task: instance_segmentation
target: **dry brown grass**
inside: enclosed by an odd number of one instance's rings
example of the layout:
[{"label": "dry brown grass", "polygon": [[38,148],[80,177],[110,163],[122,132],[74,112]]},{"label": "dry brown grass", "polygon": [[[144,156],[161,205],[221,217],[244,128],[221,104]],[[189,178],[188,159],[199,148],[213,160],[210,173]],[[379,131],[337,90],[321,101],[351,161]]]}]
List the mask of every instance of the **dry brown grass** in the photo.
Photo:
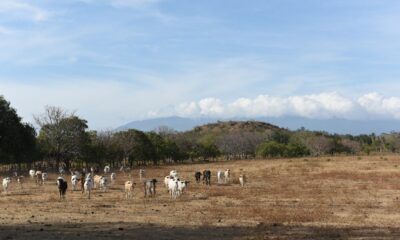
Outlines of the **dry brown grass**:
[{"label": "dry brown grass", "polygon": [[[95,191],[90,201],[78,191],[68,191],[66,201],[59,201],[55,181],[56,175],[50,175],[50,179],[45,186],[37,186],[31,181],[27,180],[23,190],[14,182],[8,195],[0,194],[0,239],[7,239],[33,237],[58,238],[108,238],[117,236],[121,238],[166,239],[194,239],[198,238],[237,239],[247,238],[254,239],[293,239],[304,238],[308,239],[367,238],[396,238],[400,232],[396,230],[400,222],[399,208],[400,174],[396,167],[400,162],[399,156],[371,157],[363,156],[296,159],[255,160],[157,167],[146,169],[146,175],[159,180],[156,197],[152,199],[144,199],[142,184],[137,184],[134,193],[134,199],[124,200],[123,183],[128,178],[121,175],[117,176],[117,184],[105,193]],[[162,181],[171,169],[176,169],[182,178],[191,181],[187,193],[175,201],[170,200]],[[212,187],[194,183],[194,171],[210,169],[212,173]],[[231,184],[216,185],[216,170],[230,168],[232,172]],[[248,181],[244,188],[239,185],[237,179],[240,174],[246,174]],[[134,174],[137,183],[137,169]]]}]

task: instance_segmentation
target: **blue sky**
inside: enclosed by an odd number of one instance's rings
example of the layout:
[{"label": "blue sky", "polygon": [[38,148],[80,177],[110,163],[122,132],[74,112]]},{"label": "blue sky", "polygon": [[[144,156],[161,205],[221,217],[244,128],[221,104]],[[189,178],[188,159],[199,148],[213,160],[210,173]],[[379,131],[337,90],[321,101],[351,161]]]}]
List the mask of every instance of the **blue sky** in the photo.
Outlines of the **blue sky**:
[{"label": "blue sky", "polygon": [[78,115],[88,120],[90,127],[96,129],[113,128],[132,120],[161,116],[176,115],[188,117],[274,116],[295,115],[313,118],[400,119],[400,14],[400,2],[387,0],[334,0],[330,1],[308,0],[254,0],[250,1],[232,0],[0,0],[0,93],[8,99],[26,121],[32,121],[32,115],[42,112],[45,105],[54,105],[77,111]]}]

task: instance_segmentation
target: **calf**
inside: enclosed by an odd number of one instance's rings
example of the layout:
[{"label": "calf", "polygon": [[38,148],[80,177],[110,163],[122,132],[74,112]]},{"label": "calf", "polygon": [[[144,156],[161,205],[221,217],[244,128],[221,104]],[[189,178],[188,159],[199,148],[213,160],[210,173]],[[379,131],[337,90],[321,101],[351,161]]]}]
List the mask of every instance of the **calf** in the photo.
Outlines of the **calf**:
[{"label": "calf", "polygon": [[126,199],[134,197],[133,196],[134,185],[135,185],[137,184],[131,181],[126,181],[125,184],[125,195]]},{"label": "calf", "polygon": [[144,181],[144,187],[145,197],[150,196],[150,197],[154,197],[156,193],[156,185],[157,181],[156,179],[152,179],[150,180]]},{"label": "calf", "polygon": [[2,182],[3,188],[4,193],[7,194],[8,194],[8,189],[10,185],[11,181],[11,178],[9,177],[5,177],[7,178],[4,178]]},{"label": "calf", "polygon": [[200,173],[202,172],[195,172],[195,179],[197,183],[200,183],[202,174]]},{"label": "calf", "polygon": [[65,199],[65,194],[68,187],[67,183],[62,177],[58,177],[57,182],[60,196],[60,200],[63,199]]},{"label": "calf", "polygon": [[211,185],[211,171],[209,170],[204,170],[203,173],[203,183],[207,185]]}]

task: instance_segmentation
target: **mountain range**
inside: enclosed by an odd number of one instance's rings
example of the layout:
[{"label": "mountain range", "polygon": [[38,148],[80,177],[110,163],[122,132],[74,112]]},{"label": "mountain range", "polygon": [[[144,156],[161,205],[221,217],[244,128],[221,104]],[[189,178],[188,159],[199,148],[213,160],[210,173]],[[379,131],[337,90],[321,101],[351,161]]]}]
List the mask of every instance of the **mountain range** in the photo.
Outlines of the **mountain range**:
[{"label": "mountain range", "polygon": [[115,130],[119,131],[133,128],[143,131],[151,131],[156,129],[161,126],[171,128],[178,131],[185,131],[190,130],[197,126],[220,121],[227,121],[231,120],[236,121],[259,121],[268,123],[291,130],[296,130],[303,127],[309,130],[318,131],[323,131],[331,133],[346,134],[350,134],[355,135],[376,133],[374,134],[388,133],[393,131],[400,132],[400,120],[353,120],[336,118],[328,119],[312,119],[292,116],[278,117],[239,118],[186,118],[175,116],[165,117],[149,119],[145,120],[133,121],[119,127]]}]

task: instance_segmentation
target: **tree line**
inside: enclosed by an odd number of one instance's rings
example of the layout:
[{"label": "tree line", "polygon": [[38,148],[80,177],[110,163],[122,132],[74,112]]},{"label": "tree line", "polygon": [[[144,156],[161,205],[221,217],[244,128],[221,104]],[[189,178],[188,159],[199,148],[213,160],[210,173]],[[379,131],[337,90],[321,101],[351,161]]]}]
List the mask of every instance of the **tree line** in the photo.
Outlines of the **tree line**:
[{"label": "tree line", "polygon": [[185,132],[178,132],[167,127],[161,127],[149,132],[144,132],[134,129],[130,129],[122,131],[90,131],[86,120],[60,107],[46,106],[44,113],[34,116],[35,121],[39,128],[35,130],[33,126],[22,122],[16,111],[4,97],[0,96],[0,164],[10,169],[23,169],[32,168],[57,169],[60,165],[67,169],[94,166],[103,166],[108,164],[114,167],[127,166],[168,164],[185,162],[264,158],[296,157],[330,155],[341,154],[369,154],[377,152],[391,152],[396,153],[400,151],[400,134],[394,132],[380,135],[366,134],[357,136],[332,134],[316,131],[309,131],[303,128],[293,131],[281,128],[265,123],[248,121],[244,122],[230,121],[204,125]]}]

